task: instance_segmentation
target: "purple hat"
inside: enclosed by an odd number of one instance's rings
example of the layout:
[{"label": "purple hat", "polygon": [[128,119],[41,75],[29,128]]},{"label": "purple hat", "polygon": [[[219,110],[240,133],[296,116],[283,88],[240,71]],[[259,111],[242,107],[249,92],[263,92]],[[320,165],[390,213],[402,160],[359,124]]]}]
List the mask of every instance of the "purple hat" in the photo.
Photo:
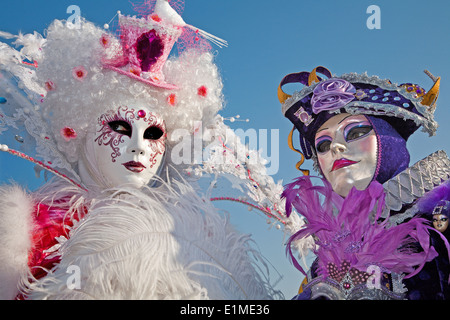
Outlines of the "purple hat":
[{"label": "purple hat", "polygon": [[[372,118],[382,118],[386,124],[373,123],[375,129],[379,127],[377,134],[393,130],[387,128],[393,128],[397,135],[396,140],[403,140],[406,149],[406,142],[410,135],[420,127],[431,136],[435,134],[437,127],[433,114],[437,97],[439,92],[440,78],[433,77],[429,72],[425,71],[434,81],[433,87],[427,92],[418,85],[409,83],[398,85],[394,84],[389,80],[383,80],[375,76],[364,74],[349,73],[338,77],[332,75],[330,71],[323,67],[317,67],[311,72],[303,72],[290,74],[283,78],[278,89],[278,95],[284,115],[294,124],[294,128],[300,132],[300,142],[302,153],[307,160],[313,156],[313,150],[315,134],[321,125],[336,114],[343,112],[354,114],[363,114]],[[282,90],[283,86],[290,83],[299,83],[305,86],[302,90],[295,92],[291,95],[287,94]],[[324,78],[318,77],[317,73],[324,74]]]}]

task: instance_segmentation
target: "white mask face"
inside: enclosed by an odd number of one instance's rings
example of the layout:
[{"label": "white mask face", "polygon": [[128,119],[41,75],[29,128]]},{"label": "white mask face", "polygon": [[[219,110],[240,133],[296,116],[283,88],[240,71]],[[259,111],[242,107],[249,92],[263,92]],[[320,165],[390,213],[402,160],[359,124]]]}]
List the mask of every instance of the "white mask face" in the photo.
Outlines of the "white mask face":
[{"label": "white mask face", "polygon": [[[88,134],[86,140],[88,165],[84,164],[84,168],[89,168],[90,179],[98,185],[109,187],[129,186],[139,188],[148,184],[157,173],[162,164],[165,149],[166,131],[163,119],[146,107],[136,108],[123,106],[103,114],[97,119],[96,132]],[[82,177],[86,175],[86,170],[80,170]]]},{"label": "white mask face", "polygon": [[346,113],[342,113],[331,118],[322,125],[316,133],[315,144],[318,160],[321,170],[325,177],[331,184],[335,192],[344,197],[346,197],[353,186],[359,190],[363,190],[368,187],[374,176],[377,164],[377,150],[378,144],[376,135],[370,123],[364,115],[357,115],[353,116]]}]

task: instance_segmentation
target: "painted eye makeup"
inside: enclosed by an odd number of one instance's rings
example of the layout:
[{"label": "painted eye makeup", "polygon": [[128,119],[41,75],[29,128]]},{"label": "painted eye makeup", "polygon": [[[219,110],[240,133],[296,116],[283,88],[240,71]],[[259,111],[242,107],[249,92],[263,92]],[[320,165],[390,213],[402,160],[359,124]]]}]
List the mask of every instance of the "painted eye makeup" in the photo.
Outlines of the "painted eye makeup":
[{"label": "painted eye makeup", "polygon": [[324,153],[330,150],[331,142],[332,141],[331,137],[327,136],[322,136],[317,139],[316,140],[316,151],[320,153]]},{"label": "painted eye makeup", "polygon": [[125,121],[121,120],[118,120],[114,121],[108,122],[108,126],[115,132],[119,133],[120,134],[126,135],[129,137],[131,137],[132,129],[129,123]]},{"label": "painted eye makeup", "polygon": [[144,133],[144,139],[154,140],[158,140],[159,139],[163,136],[164,132],[162,129],[156,126],[152,126],[148,128],[147,128]]},{"label": "painted eye makeup", "polygon": [[347,142],[348,142],[364,137],[370,133],[373,129],[372,125],[367,121],[362,121],[364,122],[351,123],[345,127],[344,132],[344,137]]}]

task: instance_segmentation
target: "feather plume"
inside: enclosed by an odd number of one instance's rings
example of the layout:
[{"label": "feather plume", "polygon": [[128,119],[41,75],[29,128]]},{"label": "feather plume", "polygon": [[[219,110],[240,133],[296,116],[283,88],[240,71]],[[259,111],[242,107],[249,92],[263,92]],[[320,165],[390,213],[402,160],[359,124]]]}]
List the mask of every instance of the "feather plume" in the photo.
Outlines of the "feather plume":
[{"label": "feather plume", "polygon": [[19,292],[18,285],[28,277],[28,253],[31,248],[31,242],[30,235],[33,228],[33,221],[32,217],[33,209],[33,199],[20,187],[14,185],[12,186],[1,186],[0,189],[0,299],[14,299]]},{"label": "feather plume", "polygon": [[[350,262],[350,268],[355,268],[361,271],[366,271],[368,266],[377,265],[385,272],[407,273],[406,279],[418,273],[426,262],[431,260],[438,255],[429,242],[429,231],[433,230],[425,219],[416,217],[405,223],[388,228],[387,224],[388,219],[380,221],[385,196],[382,186],[376,182],[372,182],[366,190],[360,191],[353,187],[346,199],[338,198],[327,181],[323,180],[323,186],[313,186],[310,177],[299,177],[294,183],[287,186],[283,195],[286,197],[286,204],[290,205],[306,218],[307,223],[303,229],[299,231],[290,238],[287,249],[295,266],[299,267],[290,251],[290,244],[297,239],[312,235],[315,235],[318,248],[315,252],[318,257],[319,263],[318,274],[328,276],[327,265],[332,264],[339,267],[345,261]],[[323,204],[319,201],[322,194]]]},{"label": "feather plume", "polygon": [[417,202],[417,206],[420,212],[427,213],[432,213],[434,208],[439,201],[443,200],[450,201],[450,180],[447,180],[437,187],[432,190],[428,192],[421,198]]},{"label": "feather plume", "polygon": [[[69,239],[62,244],[58,251],[62,261],[45,278],[30,284],[28,295],[30,299],[269,299],[279,296],[271,287],[268,280],[263,274],[267,274],[267,267],[258,251],[251,246],[250,236],[236,232],[227,219],[216,212],[211,203],[198,196],[189,184],[177,181],[173,181],[158,188],[147,189],[142,191],[122,188],[112,190],[97,199],[90,209],[89,213],[69,235]],[[81,278],[80,287],[72,290],[66,285],[71,274],[66,272],[72,266],[79,267]],[[261,267],[261,273],[255,266]]]}]

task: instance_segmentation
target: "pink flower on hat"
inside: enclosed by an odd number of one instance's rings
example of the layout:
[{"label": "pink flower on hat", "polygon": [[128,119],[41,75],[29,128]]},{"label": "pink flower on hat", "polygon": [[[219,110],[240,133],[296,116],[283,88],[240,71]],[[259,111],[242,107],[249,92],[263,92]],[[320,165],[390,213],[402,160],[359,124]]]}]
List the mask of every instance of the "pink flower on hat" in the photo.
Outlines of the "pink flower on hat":
[{"label": "pink flower on hat", "polygon": [[150,18],[156,22],[160,22],[163,20],[157,15],[159,14],[153,14],[149,17],[152,17]]},{"label": "pink flower on hat", "polygon": [[76,80],[83,81],[86,77],[88,73],[86,69],[82,66],[78,66],[74,68],[73,67],[72,74],[73,76]]},{"label": "pink flower on hat", "polygon": [[132,16],[122,16],[119,20],[119,24],[121,32],[120,43],[122,50],[118,51],[116,56],[112,58],[105,58],[102,62],[104,67],[149,85],[170,90],[179,88],[176,85],[168,83],[164,80],[163,68],[172,49],[175,43],[183,32],[183,28],[168,23],[162,28],[156,25],[166,20],[159,12],[147,16],[143,19]]}]

